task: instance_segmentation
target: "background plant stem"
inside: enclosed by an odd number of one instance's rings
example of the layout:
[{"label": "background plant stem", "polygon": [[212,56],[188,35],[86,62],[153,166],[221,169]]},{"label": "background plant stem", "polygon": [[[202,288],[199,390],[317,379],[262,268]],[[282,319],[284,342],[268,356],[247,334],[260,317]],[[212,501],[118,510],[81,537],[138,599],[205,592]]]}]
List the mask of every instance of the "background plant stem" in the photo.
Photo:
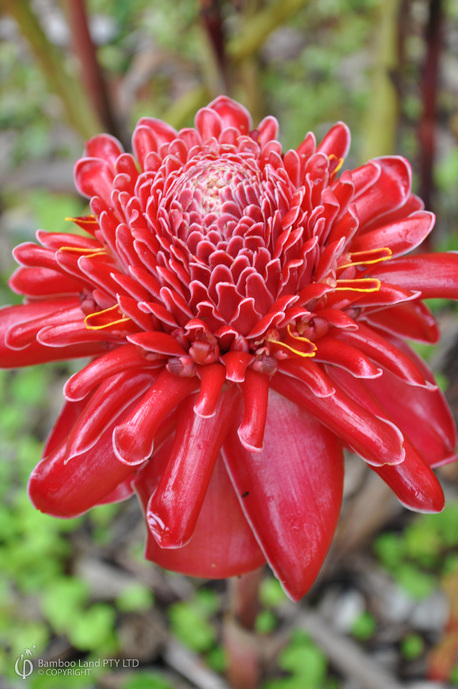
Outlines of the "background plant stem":
[{"label": "background plant stem", "polygon": [[399,0],[384,0],[380,5],[376,33],[377,39],[372,74],[372,90],[367,113],[365,134],[359,158],[363,161],[382,155],[387,155],[395,152],[399,105],[398,91],[396,86],[399,63],[398,48],[398,36]]},{"label": "background plant stem", "polygon": [[122,139],[121,127],[115,115],[111,100],[100,64],[97,58],[96,48],[92,39],[86,9],[85,0],[67,0],[66,9],[71,29],[73,48],[80,62],[82,82],[93,108],[102,124],[104,131]]},{"label": "background plant stem", "polygon": [[52,91],[56,93],[61,101],[69,124],[86,140],[101,130],[101,124],[91,107],[79,82],[69,71],[65,66],[60,52],[49,40],[31,8],[29,0],[1,0],[0,7],[4,9],[16,20],[23,36],[28,42],[35,56]]},{"label": "background plant stem", "polygon": [[428,210],[432,210],[434,190],[434,181],[433,177],[436,142],[435,134],[437,118],[437,101],[439,66],[442,43],[442,0],[429,0],[429,16],[425,34],[426,52],[421,88],[423,111],[418,133],[420,146],[419,156],[420,194]]}]

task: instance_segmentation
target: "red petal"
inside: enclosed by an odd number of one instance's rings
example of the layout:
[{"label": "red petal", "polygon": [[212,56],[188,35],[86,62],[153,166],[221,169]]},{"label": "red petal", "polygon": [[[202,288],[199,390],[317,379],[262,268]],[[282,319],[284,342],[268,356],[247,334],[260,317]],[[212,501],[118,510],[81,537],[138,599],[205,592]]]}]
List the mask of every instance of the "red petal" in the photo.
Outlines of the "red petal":
[{"label": "red petal", "polygon": [[136,334],[126,337],[130,342],[146,350],[156,353],[179,357],[187,354],[185,351],[174,337],[168,334],[158,331],[150,331]]},{"label": "red petal", "polygon": [[97,505],[103,505],[107,504],[120,502],[125,500],[129,498],[135,491],[133,487],[133,480],[135,477],[135,472],[132,472],[131,476],[122,482],[111,492],[100,501]]},{"label": "red petal", "polygon": [[247,110],[240,104],[225,96],[220,96],[210,103],[208,107],[216,111],[222,120],[223,128],[234,127],[239,130],[242,134],[247,134],[252,128],[251,116]]},{"label": "red petal", "polygon": [[194,408],[195,413],[202,417],[212,417],[215,412],[221,390],[226,380],[226,370],[223,365],[215,363],[210,365],[203,366],[198,368],[198,374],[201,380],[201,385],[199,394],[196,402]]},{"label": "red petal", "polygon": [[[177,134],[175,129],[161,120],[155,118],[143,117],[138,122],[137,128],[145,127],[149,128],[153,135],[155,143],[155,148],[154,150],[159,152],[162,145],[172,142],[176,138]],[[134,137],[135,139],[135,132]]]},{"label": "red petal", "polygon": [[413,361],[396,347],[388,338],[381,335],[371,328],[359,322],[359,327],[357,331],[341,331],[339,334],[339,339],[352,345],[359,349],[369,357],[411,385],[420,387],[424,386],[429,387],[421,372]]},{"label": "red petal", "polygon": [[[82,316],[79,299],[75,300],[71,299],[65,304],[63,300],[56,299],[41,303],[42,310],[42,314],[32,319],[10,326],[5,336],[5,342],[8,347],[17,350],[21,350],[26,348],[37,340],[42,343],[39,335],[42,330],[48,328],[58,328],[78,318],[78,323],[82,322],[81,316]],[[52,306],[55,311],[47,311]]]},{"label": "red petal", "polygon": [[390,308],[364,314],[364,319],[376,328],[381,329],[397,336],[429,343],[437,343],[440,337],[440,333],[434,317],[429,308],[423,303],[418,300],[410,303],[394,306]]},{"label": "red petal", "polygon": [[[439,388],[429,390],[410,387],[386,371],[379,381],[366,382],[367,387],[387,411],[390,416],[421,454],[429,465],[434,466],[440,465],[455,452],[457,437],[455,423],[445,398]],[[410,355],[422,369],[427,379],[435,384],[433,375],[416,354],[404,345],[405,350],[410,350]]]},{"label": "red petal", "polygon": [[13,255],[17,263],[29,267],[42,267],[49,268],[54,270],[59,268],[56,259],[55,252],[56,251],[41,247],[32,242],[23,242],[15,247],[13,250]]},{"label": "red petal", "polygon": [[388,420],[374,415],[359,404],[341,389],[337,388],[334,394],[325,398],[319,398],[313,395],[300,381],[282,374],[276,374],[271,381],[271,387],[286,397],[318,417],[321,422],[339,436],[344,442],[369,463],[377,465],[401,463],[404,457],[403,440],[401,432]]},{"label": "red petal", "polygon": [[67,400],[72,401],[82,400],[91,390],[105,379],[109,377],[127,370],[132,369],[138,370],[155,364],[155,362],[149,362],[135,345],[127,344],[111,351],[99,357],[68,379],[64,387],[64,394]]},{"label": "red petal", "polygon": [[334,156],[338,159],[345,159],[348,153],[350,147],[351,137],[350,131],[346,124],[342,122],[338,122],[331,128],[317,147],[316,151],[326,154],[328,156]]},{"label": "red petal", "polygon": [[252,452],[258,452],[262,450],[263,446],[263,440],[267,414],[269,389],[269,377],[265,375],[248,368],[245,374],[245,379],[241,386],[243,395],[244,409],[244,413],[242,421],[238,429],[239,438],[243,446]]},{"label": "red petal", "polygon": [[117,160],[124,150],[119,141],[111,135],[107,134],[101,134],[89,139],[86,144],[85,153],[85,157],[92,158],[98,158],[107,161],[113,168]]},{"label": "red petal", "polygon": [[441,485],[432,471],[417,451],[406,441],[406,457],[403,462],[395,466],[371,467],[390,487],[405,507],[416,511],[438,513],[444,508],[444,496]]},{"label": "red petal", "polygon": [[265,449],[260,453],[251,453],[240,444],[235,427],[223,447],[223,456],[244,512],[263,549],[269,563],[288,594],[295,600],[300,599],[314,582],[331,543],[340,511],[343,483],[343,457],[338,439],[303,410],[272,392],[270,399],[265,436]]},{"label": "red petal", "polygon": [[148,504],[146,511],[147,525],[161,548],[179,548],[188,543],[193,535],[217,458],[237,407],[240,403],[240,397],[237,388],[233,386],[221,394],[214,416],[210,418],[203,418],[196,415],[193,410],[195,396],[183,402],[178,411],[178,423],[169,458],[158,485]]},{"label": "red petal", "polygon": [[111,205],[111,193],[113,189],[114,171],[108,162],[97,158],[83,158],[78,161],[74,168],[74,176],[75,186],[82,195],[89,197],[98,196],[109,205]]},{"label": "red petal", "polygon": [[391,249],[393,257],[401,255],[415,248],[426,238],[433,228],[435,220],[434,214],[424,211],[419,211],[406,218],[401,219],[356,237],[352,242],[351,247],[351,251],[364,251],[386,247]]},{"label": "red petal", "polygon": [[380,175],[376,181],[354,201],[357,211],[357,216],[360,222],[361,229],[366,222],[384,214],[404,204],[410,193],[411,181],[411,171],[409,163],[403,158],[394,156],[379,158],[374,161],[381,169]]},{"label": "red petal", "polygon": [[458,299],[458,252],[447,252],[449,253],[419,254],[387,262],[378,266],[370,273],[373,276],[413,291],[421,291],[423,298],[441,298]]},{"label": "red petal", "polygon": [[298,379],[302,382],[306,384],[313,394],[318,397],[329,397],[335,393],[335,389],[321,366],[317,364],[309,358],[300,361],[298,357],[278,362],[278,370],[283,372]]},{"label": "red petal", "polygon": [[92,343],[108,342],[121,343],[121,328],[115,333],[108,330],[88,329],[82,319],[55,326],[48,326],[41,329],[37,335],[37,341],[41,344],[46,346],[50,349],[58,349],[62,347],[69,347],[78,345],[82,349],[84,345],[89,347]]},{"label": "red petal", "polygon": [[[334,370],[332,377],[341,385],[351,392],[354,398],[375,415],[382,415],[388,412],[391,418],[405,434],[404,443],[406,454],[404,460],[397,465],[385,465],[381,467],[371,467],[390,487],[405,506],[413,510],[428,512],[438,512],[443,509],[444,501],[442,488],[424,458],[430,461],[437,457],[442,462],[445,455],[449,454],[440,436],[450,425],[450,415],[443,415],[437,391],[427,391],[415,389],[414,396],[411,388],[388,373],[376,381],[357,381],[346,373]],[[424,407],[421,404],[429,395],[430,399]],[[434,423],[440,422],[438,426],[434,430]],[[428,413],[434,416],[428,420]]]},{"label": "red petal", "polygon": [[[372,381],[357,381],[345,372],[334,370],[330,375],[341,387],[347,389],[360,404],[374,414],[381,416],[387,414],[420,454],[429,466],[443,465],[453,455],[457,441],[455,425],[450,411],[443,395],[439,389],[432,390],[413,388],[386,371],[380,379]],[[428,380],[434,381],[432,374],[425,368]]]},{"label": "red petal", "polygon": [[407,217],[413,213],[424,210],[424,203],[418,196],[411,194],[402,206],[386,214],[382,217],[373,219],[366,223],[365,230],[369,231]]},{"label": "red petal", "polygon": [[330,363],[343,368],[347,370],[357,377],[366,378],[377,378],[382,375],[382,370],[379,368],[358,349],[344,342],[337,337],[325,336],[317,341],[317,349],[314,360]]},{"label": "red petal", "polygon": [[8,282],[9,287],[16,293],[36,298],[39,297],[57,297],[68,294],[78,294],[82,291],[83,285],[75,279],[69,276],[52,269],[40,267],[27,268],[25,267],[19,267],[13,274]]},{"label": "red petal", "polygon": [[[33,471],[29,481],[29,497],[36,508],[48,514],[66,518],[80,515],[102,501],[132,474],[132,468],[118,460],[114,454],[112,446],[112,426],[102,436],[98,443],[87,453],[75,457],[67,461],[65,439],[42,460]],[[81,403],[67,403],[66,407],[80,409]],[[71,417],[71,413],[65,416]]]},{"label": "red petal", "polygon": [[113,434],[113,443],[116,455],[121,461],[131,465],[139,464],[150,458],[153,448],[155,435],[160,425],[167,415],[186,397],[198,389],[198,381],[196,377],[188,378],[180,377],[170,374],[167,370],[163,370],[149,390],[132,411],[124,420],[122,424],[116,427]]},{"label": "red petal", "polygon": [[85,402],[78,402],[74,403],[69,403],[65,402],[53,427],[47,439],[43,450],[43,454],[42,458],[45,459],[58,448],[67,437],[85,406]]},{"label": "red petal", "polygon": [[[86,343],[74,346],[51,348],[45,346],[35,341],[21,351],[13,350],[6,345],[5,338],[9,328],[23,323],[42,315],[45,303],[37,302],[24,305],[16,306],[0,309],[0,367],[5,368],[13,368],[53,361],[84,357],[102,353],[107,349],[103,343]],[[55,310],[55,303],[47,305],[51,311]]]},{"label": "red petal", "polygon": [[[165,568],[196,577],[213,578],[224,578],[242,574],[265,564],[265,559],[245,518],[236,497],[222,460],[220,458],[216,463],[192,539],[186,546],[178,549],[162,549],[148,530],[145,554],[146,558]],[[136,477],[135,486],[145,510],[151,495],[154,491],[166,466],[168,455],[168,447],[163,447]]]},{"label": "red petal", "polygon": [[86,142],[85,158],[100,158],[103,160],[108,162],[113,168],[119,156],[125,151],[117,139],[109,134],[100,134]]},{"label": "red petal", "polygon": [[200,133],[202,138],[202,143],[212,138],[218,139],[222,129],[222,123],[221,119],[215,111],[214,109],[208,108],[201,108],[197,113],[195,120],[196,126]]},{"label": "red petal", "polygon": [[104,431],[119,417],[121,413],[142,395],[153,382],[153,376],[144,373],[136,374],[128,371],[111,376],[108,380],[101,383],[91,396],[84,409],[80,415],[69,436],[66,454],[68,458],[83,454],[96,444]]},{"label": "red petal", "polygon": [[279,127],[278,122],[275,117],[270,116],[266,116],[259,124],[257,128],[259,135],[261,147],[265,146],[270,140],[274,140],[277,138],[278,134]]},{"label": "red petal", "polygon": [[244,381],[246,368],[254,361],[254,356],[248,353],[234,350],[227,353],[220,358],[226,366],[226,378],[231,381],[240,383]]}]

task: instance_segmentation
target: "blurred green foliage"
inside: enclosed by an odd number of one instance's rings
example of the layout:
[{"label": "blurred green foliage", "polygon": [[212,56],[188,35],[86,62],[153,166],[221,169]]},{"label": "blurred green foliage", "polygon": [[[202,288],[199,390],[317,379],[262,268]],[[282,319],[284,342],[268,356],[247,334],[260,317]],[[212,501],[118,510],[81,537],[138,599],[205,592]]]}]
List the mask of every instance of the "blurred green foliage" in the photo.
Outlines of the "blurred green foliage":
[{"label": "blurred green foliage", "polygon": [[384,567],[390,572],[401,587],[414,599],[421,599],[430,595],[438,587],[438,574],[445,574],[458,568],[458,561],[456,554],[458,543],[458,501],[447,505],[442,513],[434,515],[424,515],[412,521],[401,533],[385,532],[378,536],[374,544],[374,550]]},{"label": "blurred green foliage", "polygon": [[374,634],[377,627],[377,623],[375,617],[368,611],[363,611],[352,623],[351,631],[354,636],[362,641],[369,640]]},{"label": "blurred green foliage", "polygon": [[403,638],[401,645],[401,650],[403,655],[405,659],[410,660],[414,660],[420,656],[424,650],[425,645],[423,638],[419,634],[415,633],[410,633]]},{"label": "blurred green foliage", "polygon": [[278,658],[278,665],[285,675],[268,681],[265,685],[266,688],[329,688],[336,687],[334,679],[328,676],[328,666],[326,657],[316,644],[301,630],[294,630],[289,644],[283,649]]}]

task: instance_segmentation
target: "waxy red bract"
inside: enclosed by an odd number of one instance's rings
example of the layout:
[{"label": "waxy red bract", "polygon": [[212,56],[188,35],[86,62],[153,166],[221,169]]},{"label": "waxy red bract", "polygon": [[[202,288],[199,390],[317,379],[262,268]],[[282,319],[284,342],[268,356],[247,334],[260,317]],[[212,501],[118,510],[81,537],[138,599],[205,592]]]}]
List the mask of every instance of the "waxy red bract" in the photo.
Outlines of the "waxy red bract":
[{"label": "waxy red bract", "polygon": [[145,557],[165,567],[195,576],[220,578],[241,574],[268,562],[290,596],[299,600],[313,583],[330,546],[341,506],[344,446],[365,459],[407,507],[422,511],[440,511],[444,494],[431,468],[455,459],[456,435],[450,412],[427,367],[405,343],[405,339],[436,343],[439,331],[423,297],[458,298],[458,253],[404,255],[419,246],[431,230],[435,219],[412,192],[410,167],[402,157],[377,158],[357,169],[340,172],[351,141],[346,125],[337,123],[318,146],[310,133],[296,150],[282,152],[274,117],[266,117],[255,129],[245,108],[222,96],[197,113],[195,127],[178,131],[158,120],[142,117],[133,135],[133,155],[124,152],[115,138],[104,134],[89,141],[84,156],[75,166],[76,187],[91,200],[91,215],[73,219],[78,227],[74,234],[37,232],[38,244],[26,242],[14,250],[19,267],[10,280],[11,289],[25,296],[24,306],[5,308],[0,314],[0,365],[10,367],[88,356],[89,364],[70,378],[65,387],[66,402],[28,486],[35,507],[58,517],[72,517],[102,503],[122,500],[137,491],[149,527]]}]

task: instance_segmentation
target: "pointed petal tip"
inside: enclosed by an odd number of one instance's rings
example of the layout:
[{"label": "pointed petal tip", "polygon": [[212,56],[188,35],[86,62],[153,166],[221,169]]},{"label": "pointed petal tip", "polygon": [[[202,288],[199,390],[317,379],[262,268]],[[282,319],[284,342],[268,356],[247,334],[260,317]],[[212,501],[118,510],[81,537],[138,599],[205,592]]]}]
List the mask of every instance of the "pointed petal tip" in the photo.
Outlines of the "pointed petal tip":
[{"label": "pointed petal tip", "polygon": [[69,402],[78,402],[82,400],[86,397],[87,393],[85,394],[77,394],[74,388],[72,379],[77,375],[73,375],[73,376],[69,378],[66,382],[63,387],[63,394],[65,399]]},{"label": "pointed petal tip", "polygon": [[421,508],[413,507],[407,503],[400,500],[400,503],[407,509],[413,512],[423,514],[436,514],[442,512],[445,506],[445,499],[442,495],[442,499],[439,498],[432,502],[431,507],[425,507]]},{"label": "pointed petal tip", "polygon": [[190,540],[190,538],[186,540],[181,538],[177,540],[176,536],[160,516],[157,511],[154,512],[148,507],[146,514],[146,520],[148,528],[160,548],[169,549],[181,548],[187,544]]},{"label": "pointed petal tip", "polygon": [[126,465],[139,465],[145,462],[151,457],[154,447],[154,443],[153,442],[146,448],[139,449],[128,429],[125,428],[125,425],[118,425],[113,431],[112,439],[113,445],[113,450],[116,458]]},{"label": "pointed petal tip", "polygon": [[259,453],[263,451],[264,445],[262,441],[256,440],[254,444],[252,441],[251,429],[244,429],[241,425],[238,429],[238,436],[241,443],[248,451],[254,453]]}]

